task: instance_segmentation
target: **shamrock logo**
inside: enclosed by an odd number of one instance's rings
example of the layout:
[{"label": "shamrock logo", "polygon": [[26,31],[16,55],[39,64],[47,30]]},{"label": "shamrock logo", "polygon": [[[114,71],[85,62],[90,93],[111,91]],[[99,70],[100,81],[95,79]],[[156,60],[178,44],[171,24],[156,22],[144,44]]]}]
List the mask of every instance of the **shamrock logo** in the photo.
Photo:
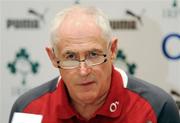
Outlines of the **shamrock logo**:
[{"label": "shamrock logo", "polygon": [[117,59],[115,60],[120,61],[121,61],[126,65],[127,71],[129,74],[134,75],[135,74],[135,70],[137,67],[138,66],[134,63],[130,63],[127,61],[127,57],[126,56],[122,50],[118,50],[117,55]]},{"label": "shamrock logo", "polygon": [[26,79],[27,75],[31,73],[36,74],[38,72],[39,64],[38,62],[32,62],[29,55],[26,50],[25,48],[21,48],[19,52],[16,53],[16,55],[15,59],[11,62],[9,62],[7,66],[12,74],[17,74],[17,73],[21,74],[22,78],[22,85],[25,85],[26,83]]}]

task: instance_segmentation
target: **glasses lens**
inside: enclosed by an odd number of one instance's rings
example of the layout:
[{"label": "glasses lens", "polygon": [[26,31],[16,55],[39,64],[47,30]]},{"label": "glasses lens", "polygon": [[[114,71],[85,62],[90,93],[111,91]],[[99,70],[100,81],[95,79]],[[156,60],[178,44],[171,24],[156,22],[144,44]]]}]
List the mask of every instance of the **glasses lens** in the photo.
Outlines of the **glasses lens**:
[{"label": "glasses lens", "polygon": [[85,60],[86,65],[89,66],[93,66],[104,63],[106,60],[106,55],[100,55],[100,56],[88,58],[87,59],[82,61],[72,60],[60,61],[59,64],[61,68],[66,69],[71,69],[79,67],[80,62],[84,62]]},{"label": "glasses lens", "polygon": [[79,61],[74,61],[76,60],[72,61],[74,60],[71,60],[67,61],[61,61],[60,64],[61,67],[66,69],[70,69],[76,67],[80,66],[79,65]]},{"label": "glasses lens", "polygon": [[88,66],[92,66],[100,64],[104,62],[105,61],[105,57],[103,56],[97,56],[99,57],[88,59],[86,59],[86,63]]}]

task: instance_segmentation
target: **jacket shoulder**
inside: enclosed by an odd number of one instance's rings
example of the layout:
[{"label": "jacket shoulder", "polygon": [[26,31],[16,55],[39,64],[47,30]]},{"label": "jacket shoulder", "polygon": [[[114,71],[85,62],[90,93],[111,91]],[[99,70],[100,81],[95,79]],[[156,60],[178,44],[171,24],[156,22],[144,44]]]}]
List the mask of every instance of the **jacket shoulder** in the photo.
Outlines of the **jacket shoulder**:
[{"label": "jacket shoulder", "polygon": [[[137,94],[141,97],[145,99],[152,107],[158,119],[158,122],[163,119],[162,123],[166,123],[165,121],[172,121],[172,119],[174,123],[180,123],[180,119],[178,109],[175,102],[169,94],[162,89],[158,87],[143,80],[137,78],[130,75],[128,75],[128,81],[127,88]],[[171,122],[166,122],[168,123],[170,123]]]},{"label": "jacket shoulder", "polygon": [[56,88],[57,83],[58,81],[58,77],[55,78],[43,84],[28,91],[21,96],[17,99],[12,107],[10,115],[9,122],[10,123],[10,122],[12,119],[13,113],[16,112],[22,112],[25,107],[31,102],[41,96],[49,92],[49,93],[54,91]]}]

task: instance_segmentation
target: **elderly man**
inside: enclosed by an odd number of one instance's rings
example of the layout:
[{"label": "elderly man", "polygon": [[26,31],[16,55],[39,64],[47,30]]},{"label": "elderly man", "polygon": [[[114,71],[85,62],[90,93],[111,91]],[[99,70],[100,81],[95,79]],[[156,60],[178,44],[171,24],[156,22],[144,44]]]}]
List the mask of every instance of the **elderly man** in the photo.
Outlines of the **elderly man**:
[{"label": "elderly man", "polygon": [[128,75],[121,70],[116,70],[113,65],[113,61],[116,57],[117,45],[117,38],[112,37],[109,22],[104,14],[98,9],[91,7],[74,6],[58,13],[54,21],[51,32],[51,41],[52,47],[46,48],[47,53],[54,67],[58,68],[61,77],[55,79],[26,93],[17,100],[12,109],[10,119],[10,123],[14,112],[19,112],[42,115],[42,123],[158,123],[180,123],[179,114],[176,105],[169,95],[159,88],[133,77]]}]

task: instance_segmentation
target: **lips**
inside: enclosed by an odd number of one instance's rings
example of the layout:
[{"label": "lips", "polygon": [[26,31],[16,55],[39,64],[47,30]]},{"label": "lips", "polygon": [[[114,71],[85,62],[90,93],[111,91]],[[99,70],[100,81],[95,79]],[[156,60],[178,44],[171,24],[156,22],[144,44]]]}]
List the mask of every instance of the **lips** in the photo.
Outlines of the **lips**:
[{"label": "lips", "polygon": [[80,83],[80,85],[85,85],[83,86],[89,85],[95,83],[94,81],[87,81]]},{"label": "lips", "polygon": [[95,83],[95,81],[80,81],[79,80],[78,85],[83,86],[85,86],[90,85]]},{"label": "lips", "polygon": [[95,83],[95,81],[83,81],[79,83],[78,82],[78,87],[79,91],[84,92],[88,92],[94,90],[95,85],[94,87]]}]

